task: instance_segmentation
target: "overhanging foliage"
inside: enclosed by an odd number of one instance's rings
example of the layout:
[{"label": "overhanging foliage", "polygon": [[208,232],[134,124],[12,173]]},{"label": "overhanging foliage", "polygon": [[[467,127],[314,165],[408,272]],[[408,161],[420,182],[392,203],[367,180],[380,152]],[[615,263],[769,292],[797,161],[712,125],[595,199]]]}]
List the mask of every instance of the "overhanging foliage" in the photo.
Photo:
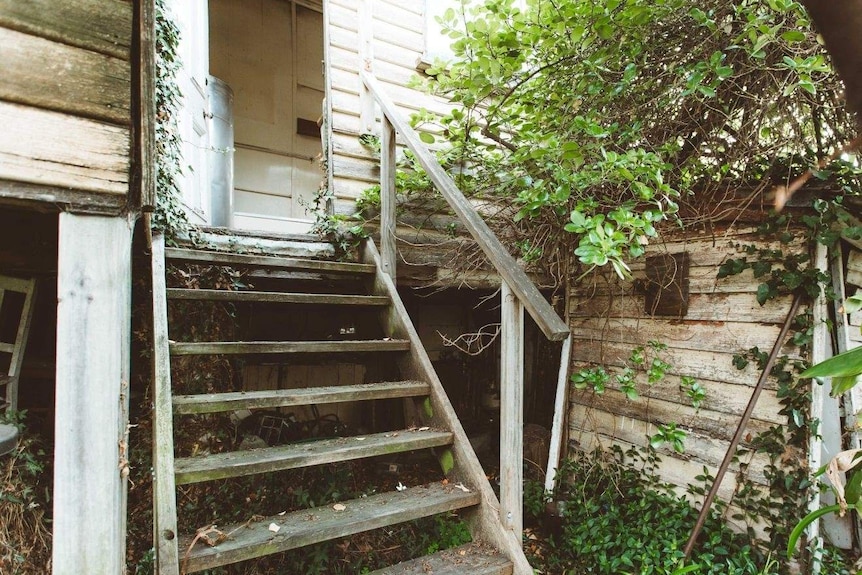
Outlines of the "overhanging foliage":
[{"label": "overhanging foliage", "polygon": [[[558,246],[573,243],[580,263],[588,267],[611,263],[620,275],[627,273],[625,259],[640,256],[659,223],[676,217],[679,206],[693,220],[718,219],[722,216],[712,199],[717,191],[732,187],[751,190],[737,203],[751,202],[775,184],[786,182],[851,138],[855,126],[841,102],[841,86],[801,4],[790,0],[723,2],[612,0],[585,2],[566,0],[490,0],[464,3],[460,10],[448,10],[442,21],[453,41],[455,61],[433,67],[431,88],[464,106],[442,120],[445,135],[455,147],[449,158],[470,168],[459,183],[477,194],[515,204],[514,220],[528,220],[519,227],[521,253],[549,256],[563,252]],[[843,159],[839,168],[852,170],[855,165]],[[563,228],[576,235],[555,233]]]}]

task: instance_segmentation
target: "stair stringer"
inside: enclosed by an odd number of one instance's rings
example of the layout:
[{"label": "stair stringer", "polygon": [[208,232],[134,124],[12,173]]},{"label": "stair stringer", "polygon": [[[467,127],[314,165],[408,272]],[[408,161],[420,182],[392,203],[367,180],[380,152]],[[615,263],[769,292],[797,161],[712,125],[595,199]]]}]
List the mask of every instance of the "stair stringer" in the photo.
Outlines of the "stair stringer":
[{"label": "stair stringer", "polygon": [[500,504],[474,451],[412,322],[391,278],[382,271],[381,257],[372,240],[368,239],[363,245],[362,262],[376,265],[372,294],[388,296],[393,304],[382,313],[384,331],[388,337],[409,340],[411,344],[410,350],[399,363],[402,377],[413,378],[427,382],[430,386],[431,417],[425,423],[450,430],[454,436],[452,447],[455,465],[448,474],[450,481],[460,482],[480,492],[481,500],[479,506],[465,515],[474,536],[497,547],[514,564],[514,575],[532,575],[533,571],[522,550],[520,533],[515,533],[504,526],[500,517]]}]

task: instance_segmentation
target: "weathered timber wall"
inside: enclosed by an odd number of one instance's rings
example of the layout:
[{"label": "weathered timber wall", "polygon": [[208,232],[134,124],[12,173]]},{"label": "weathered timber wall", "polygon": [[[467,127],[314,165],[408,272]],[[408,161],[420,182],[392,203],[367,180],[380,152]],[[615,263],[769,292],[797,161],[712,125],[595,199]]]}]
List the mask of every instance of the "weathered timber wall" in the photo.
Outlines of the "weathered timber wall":
[{"label": "weathered timber wall", "polygon": [[[661,447],[661,478],[683,490],[707,467],[713,476],[721,462],[760,374],[753,361],[742,371],[732,365],[733,355],[754,347],[769,352],[792,303],[790,295],[759,305],[755,299],[758,283],[750,271],[717,280],[718,267],[726,260],[743,257],[745,245],[777,248],[749,229],[716,232],[712,235],[702,231],[667,236],[647,249],[647,256],[688,251],[690,258],[688,313],[683,317],[657,317],[645,312],[645,296],[641,287],[646,279],[645,261],[632,264],[633,279],[623,282],[614,276],[598,275],[570,288],[569,319],[574,339],[572,371],[601,364],[612,375],[604,394],[571,388],[568,427],[570,448],[590,450],[599,445],[646,446],[659,425],[675,422],[688,433],[683,454],[675,453],[669,446]],[[628,400],[613,376],[623,370],[634,347],[645,346],[652,339],[668,345],[659,356],[672,366],[664,379],[650,387],[643,372],[638,374],[639,399]],[[775,391],[776,383],[771,380],[760,398],[747,429],[746,440],[775,424],[787,423]],[[707,391],[701,408],[696,410],[679,386],[682,376],[693,376]],[[765,455],[745,456],[749,477],[758,484],[765,484],[763,472],[768,460]],[[733,464],[718,494],[729,501],[737,484],[739,465]],[[808,249],[799,243],[780,247],[787,253]],[[781,352],[797,358],[800,351],[786,343]]]},{"label": "weathered timber wall", "polygon": [[129,186],[131,105],[131,69],[130,58],[133,30],[133,6],[131,0],[66,0],[59,2],[48,0],[0,0],[0,60],[3,72],[0,88],[0,198],[15,201],[50,203],[81,211],[118,212],[125,204]]},{"label": "weathered timber wall", "polygon": [[408,87],[409,82],[417,73],[417,67],[424,50],[424,2],[420,0],[330,0],[326,12],[328,94],[331,117],[330,131],[332,187],[336,199],[335,213],[351,213],[355,212],[354,201],[362,191],[379,182],[378,160],[372,150],[360,144],[359,137],[364,131],[360,118],[362,109],[360,71],[365,66],[360,55],[366,29],[360,22],[362,1],[367,1],[370,7],[372,26],[371,48],[373,56],[372,70],[405,117],[423,108],[439,114],[447,113],[452,106],[444,100]]}]

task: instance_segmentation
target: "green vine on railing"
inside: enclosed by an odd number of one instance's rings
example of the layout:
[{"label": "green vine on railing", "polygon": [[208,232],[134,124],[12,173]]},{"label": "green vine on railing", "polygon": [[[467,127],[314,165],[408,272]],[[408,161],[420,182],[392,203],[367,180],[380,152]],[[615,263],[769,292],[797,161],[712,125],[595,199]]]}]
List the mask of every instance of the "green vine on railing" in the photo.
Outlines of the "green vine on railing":
[{"label": "green vine on railing", "polygon": [[156,205],[152,221],[152,228],[163,231],[170,238],[189,231],[190,225],[183,207],[180,182],[183,172],[182,143],[178,123],[178,115],[182,105],[182,94],[176,80],[181,66],[178,50],[180,39],[180,31],[177,25],[171,20],[166,7],[167,0],[156,0],[156,75],[155,90],[156,112],[156,162],[157,166],[156,189]]}]

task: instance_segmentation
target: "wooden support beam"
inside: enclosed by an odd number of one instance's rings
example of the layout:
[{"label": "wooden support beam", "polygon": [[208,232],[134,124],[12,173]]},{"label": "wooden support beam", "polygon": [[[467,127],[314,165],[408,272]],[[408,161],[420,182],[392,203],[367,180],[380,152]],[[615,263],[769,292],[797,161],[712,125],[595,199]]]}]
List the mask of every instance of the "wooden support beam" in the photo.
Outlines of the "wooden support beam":
[{"label": "wooden support beam", "polygon": [[127,409],[128,403],[132,224],[126,219],[61,213],[59,219],[58,297],[57,324],[54,485],[53,498],[53,575],[116,575],[125,571],[125,504],[126,480],[123,473],[127,455]]},{"label": "wooden support beam", "polygon": [[167,305],[166,294],[164,235],[155,234],[152,243],[153,345],[152,365],[153,369],[153,517],[154,541],[157,572],[161,575],[177,575],[179,571],[179,560],[177,524],[175,471],[173,441],[173,421]]},{"label": "wooden support beam", "polygon": [[388,118],[384,115],[382,123],[380,172],[380,198],[381,210],[380,217],[381,225],[380,230],[381,252],[383,271],[396,281],[397,250],[395,237],[396,223],[396,149],[395,130]]},{"label": "wooden support beam", "polygon": [[512,530],[520,543],[523,526],[523,397],[524,335],[524,308],[507,283],[503,282],[501,292],[501,366],[500,389],[501,394],[500,437],[500,514],[503,525]]},{"label": "wooden support beam", "polygon": [[570,336],[564,340],[561,352],[560,362],[554,408],[547,470],[545,480],[545,491],[553,491],[554,484],[563,446],[564,425],[568,394],[568,377],[572,348],[572,337]]}]

